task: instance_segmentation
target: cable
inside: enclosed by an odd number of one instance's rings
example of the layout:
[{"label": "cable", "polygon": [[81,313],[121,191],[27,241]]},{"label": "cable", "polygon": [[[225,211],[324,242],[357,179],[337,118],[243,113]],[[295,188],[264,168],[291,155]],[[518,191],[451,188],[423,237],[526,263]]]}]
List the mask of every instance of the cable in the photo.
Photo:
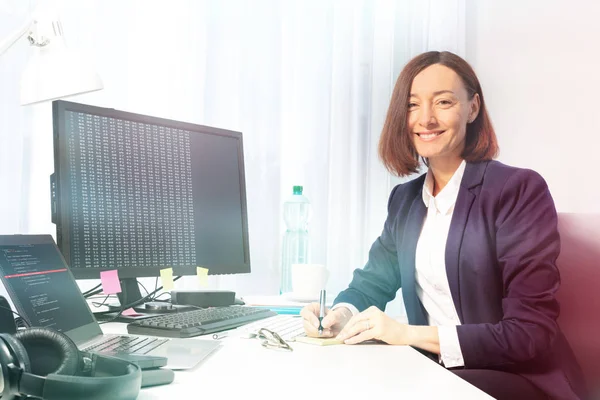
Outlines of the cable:
[{"label": "cable", "polygon": [[[107,295],[105,296],[101,296],[101,298],[104,297],[104,300],[100,303],[96,302],[92,302],[92,305],[97,308],[104,306],[111,295]],[[137,283],[143,288],[146,293],[146,296],[150,295],[149,294],[149,292],[144,285],[140,282]],[[88,299],[93,295],[87,295],[90,297],[87,297]]]},{"label": "cable", "polygon": [[[155,287],[154,292],[156,293],[158,289],[157,290],[158,284],[158,275],[155,280]],[[156,296],[153,298],[156,299]]]},{"label": "cable", "polygon": [[103,300],[102,303],[92,302],[92,305],[97,308],[104,306],[111,295],[106,295]]},{"label": "cable", "polygon": [[19,312],[14,311],[10,308],[2,306],[0,306],[0,308],[7,310],[18,316],[27,326],[25,327],[31,327],[30,323],[22,316],[18,313]]},{"label": "cable", "polygon": [[98,285],[90,289],[83,293],[84,297],[88,297],[90,293],[91,292],[96,290],[102,286],[102,284],[98,284]]},{"label": "cable", "polygon": [[[103,295],[95,295],[87,298],[87,300],[93,300],[104,299],[106,296],[107,295],[101,294]],[[109,296],[113,296],[111,297],[116,298],[116,296],[111,294],[107,296]]]},{"label": "cable", "polygon": [[[115,320],[120,317],[123,312],[124,311],[130,308],[143,303],[150,298],[159,291],[162,290],[163,286],[160,286],[159,288],[145,296],[133,302],[128,304],[122,305],[120,310],[111,319],[98,323],[101,324],[111,322]],[[113,313],[115,311],[101,311],[94,314],[97,315],[101,315]],[[178,280],[183,276],[178,276],[173,279],[174,282]]]},{"label": "cable", "polygon": [[168,292],[164,292],[159,295],[156,295],[153,300],[154,301],[163,301],[167,302],[171,300],[170,299],[168,300],[158,300],[161,296],[165,295],[169,295],[170,297],[170,293]]},{"label": "cable", "polygon": [[146,295],[149,295],[149,293],[145,286],[140,282],[138,280],[138,285],[142,287],[146,293]]},{"label": "cable", "polygon": [[86,292],[88,294],[84,294],[85,299],[90,297],[98,294],[102,292],[104,290],[101,288],[95,290]]},{"label": "cable", "polygon": [[[101,288],[102,284],[100,284],[82,294],[86,298],[88,298],[100,293],[104,290]],[[149,293],[145,286],[140,282],[138,280],[138,285],[140,285],[145,291],[147,295]]]}]

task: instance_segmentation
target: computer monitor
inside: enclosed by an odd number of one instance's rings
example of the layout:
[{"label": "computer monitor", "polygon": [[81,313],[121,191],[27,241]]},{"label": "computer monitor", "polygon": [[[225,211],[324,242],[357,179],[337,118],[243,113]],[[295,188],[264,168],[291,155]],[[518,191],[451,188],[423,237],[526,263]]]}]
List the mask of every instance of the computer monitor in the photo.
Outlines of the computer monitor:
[{"label": "computer monitor", "polygon": [[54,173],[51,177],[52,218],[56,226],[56,242],[76,279],[99,279],[100,272],[117,269],[123,291],[119,296],[122,306],[142,298],[136,278],[160,276],[160,269],[172,267],[175,275],[196,275],[198,266],[208,268],[210,274],[250,273],[250,264],[242,134],[238,132],[65,101],[53,101]]}]

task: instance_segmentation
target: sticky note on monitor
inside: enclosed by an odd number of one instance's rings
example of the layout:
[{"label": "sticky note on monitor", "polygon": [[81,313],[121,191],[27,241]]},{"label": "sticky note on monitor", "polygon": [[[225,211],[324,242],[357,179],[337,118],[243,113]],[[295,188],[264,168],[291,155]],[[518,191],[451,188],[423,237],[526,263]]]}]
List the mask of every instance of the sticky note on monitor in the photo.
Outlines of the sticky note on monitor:
[{"label": "sticky note on monitor", "polygon": [[173,269],[171,268],[160,269],[160,274],[163,288],[164,290],[169,291],[173,289],[174,288],[173,277]]},{"label": "sticky note on monitor", "polygon": [[117,270],[112,270],[108,271],[104,271],[100,272],[101,283],[103,292],[108,295],[109,294],[116,294],[122,292],[121,287],[119,279]]},{"label": "sticky note on monitor", "polygon": [[208,274],[209,270],[206,268],[201,267],[197,267],[197,273],[199,284],[200,286],[204,287],[208,286]]}]

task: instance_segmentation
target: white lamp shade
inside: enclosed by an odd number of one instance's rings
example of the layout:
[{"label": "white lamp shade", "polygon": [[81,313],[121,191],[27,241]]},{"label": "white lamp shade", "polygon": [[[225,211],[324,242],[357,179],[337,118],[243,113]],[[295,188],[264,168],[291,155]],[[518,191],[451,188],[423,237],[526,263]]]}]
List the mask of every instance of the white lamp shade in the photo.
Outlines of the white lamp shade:
[{"label": "white lamp shade", "polygon": [[57,99],[102,89],[103,85],[99,76],[88,64],[66,47],[62,37],[56,37],[51,43],[42,47],[33,47],[33,52],[22,75],[21,84],[21,104],[24,105]]}]

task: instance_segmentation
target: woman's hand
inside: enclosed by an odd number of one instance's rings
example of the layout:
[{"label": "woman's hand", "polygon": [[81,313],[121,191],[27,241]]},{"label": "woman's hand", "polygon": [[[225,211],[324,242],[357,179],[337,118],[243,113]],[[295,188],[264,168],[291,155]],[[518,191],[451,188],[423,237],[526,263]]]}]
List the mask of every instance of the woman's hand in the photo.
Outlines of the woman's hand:
[{"label": "woman's hand", "polygon": [[339,307],[332,311],[328,308],[326,308],[324,317],[321,324],[324,329],[322,334],[318,333],[319,322],[318,318],[320,309],[319,303],[311,303],[303,308],[300,313],[304,321],[304,328],[307,336],[318,337],[332,337],[338,334],[346,324],[352,318],[352,313],[347,307]]},{"label": "woman's hand", "polygon": [[411,326],[399,322],[390,317],[376,307],[373,306],[351,318],[336,338],[344,341],[347,344],[354,344],[373,339],[382,341],[389,344],[402,345],[410,344],[412,340],[413,330]]}]

